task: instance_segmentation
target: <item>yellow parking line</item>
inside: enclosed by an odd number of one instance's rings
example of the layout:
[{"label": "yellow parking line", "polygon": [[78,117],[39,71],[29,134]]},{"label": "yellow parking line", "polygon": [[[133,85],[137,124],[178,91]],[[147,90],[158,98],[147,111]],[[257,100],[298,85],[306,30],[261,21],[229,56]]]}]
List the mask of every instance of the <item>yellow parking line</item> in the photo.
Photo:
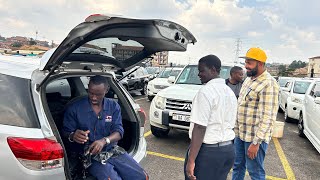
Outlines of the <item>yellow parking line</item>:
[{"label": "yellow parking line", "polygon": [[150,130],[144,134],[144,137],[146,137],[150,135],[151,135],[151,131]]},{"label": "yellow parking line", "polygon": [[149,151],[147,151],[147,154],[156,156],[164,158],[169,159],[180,161],[184,161],[185,159],[184,158],[176,157],[177,156],[172,156],[168,155],[155,152]]},{"label": "yellow parking line", "polygon": [[[164,158],[169,159],[180,161],[184,162],[185,159],[183,158],[178,157],[174,156],[172,156],[160,153],[149,151],[146,152],[148,153],[146,154],[151,155]],[[285,179],[276,177],[270,176],[266,176],[266,179],[271,180],[287,180]],[[247,175],[249,175],[247,171],[246,174]],[[232,172],[232,168],[231,171],[229,172]]]},{"label": "yellow parking line", "polygon": [[294,180],[296,179],[292,169],[291,168],[287,159],[277,138],[272,138],[277,152],[281,162],[283,166],[288,180]]}]

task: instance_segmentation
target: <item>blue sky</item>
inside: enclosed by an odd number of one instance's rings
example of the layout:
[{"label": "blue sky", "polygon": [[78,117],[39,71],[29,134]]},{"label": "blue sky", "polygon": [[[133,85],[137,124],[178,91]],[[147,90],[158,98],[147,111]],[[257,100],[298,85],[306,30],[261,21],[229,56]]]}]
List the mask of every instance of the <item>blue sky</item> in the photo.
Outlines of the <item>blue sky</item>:
[{"label": "blue sky", "polygon": [[17,35],[35,37],[35,32],[38,31],[38,39],[53,40],[59,44],[72,28],[84,20],[89,14],[100,13],[119,14],[127,17],[144,18],[161,18],[176,22],[184,26],[192,32],[198,41],[195,45],[189,45],[187,52],[179,52],[169,53],[169,61],[185,64],[190,62],[195,63],[203,56],[210,54],[216,54],[222,61],[229,62],[236,60],[236,40],[239,38],[241,42],[239,55],[244,55],[248,48],[255,46],[262,48],[266,51],[268,58],[268,62],[290,63],[294,60],[299,60],[308,61],[308,58],[320,55],[320,24],[318,23],[320,16],[317,8],[320,7],[320,1],[314,0],[305,1],[297,0],[137,0],[133,1],[129,0],[92,0],[88,1],[70,0],[54,0],[56,1],[44,0],[40,1],[36,0],[0,0],[0,35],[7,37]]}]

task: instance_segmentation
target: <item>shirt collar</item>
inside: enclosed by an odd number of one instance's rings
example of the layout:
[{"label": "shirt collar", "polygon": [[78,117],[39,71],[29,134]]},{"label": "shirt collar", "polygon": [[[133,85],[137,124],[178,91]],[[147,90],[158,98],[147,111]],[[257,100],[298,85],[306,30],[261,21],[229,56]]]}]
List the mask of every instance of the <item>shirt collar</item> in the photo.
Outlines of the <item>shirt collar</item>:
[{"label": "shirt collar", "polygon": [[[89,97],[88,97],[86,102],[88,107],[91,107],[89,108],[88,108],[88,112],[93,112],[93,111],[90,101]],[[103,111],[106,111],[107,108],[106,107],[107,101],[106,103],[106,98],[104,98],[103,101],[102,105]]]},{"label": "shirt collar", "polygon": [[257,77],[253,79],[250,78],[251,81],[262,81],[266,79],[268,74],[266,69],[264,72]]},{"label": "shirt collar", "polygon": [[223,83],[224,85],[225,81],[225,80],[219,77],[220,78],[216,78],[212,79],[205,84],[219,83]]}]

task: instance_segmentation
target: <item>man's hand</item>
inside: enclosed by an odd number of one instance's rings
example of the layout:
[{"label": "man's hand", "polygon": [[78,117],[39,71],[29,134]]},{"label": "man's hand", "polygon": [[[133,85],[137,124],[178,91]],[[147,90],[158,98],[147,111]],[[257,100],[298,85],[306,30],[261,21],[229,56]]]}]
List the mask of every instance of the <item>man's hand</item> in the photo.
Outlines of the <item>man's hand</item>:
[{"label": "man's hand", "polygon": [[105,139],[103,138],[104,139],[97,140],[92,143],[89,148],[91,154],[96,154],[100,152],[101,152],[101,151],[105,145],[106,143]]},{"label": "man's hand", "polygon": [[73,135],[72,140],[80,144],[83,144],[89,140],[88,134],[91,132],[89,130],[85,131],[80,130],[76,130],[74,134]]},{"label": "man's hand", "polygon": [[188,160],[186,167],[186,173],[187,177],[191,180],[196,180],[196,176],[194,176],[194,174],[195,162],[191,162]]},{"label": "man's hand", "polygon": [[252,160],[256,158],[257,156],[257,155],[259,148],[260,144],[257,144],[255,145],[251,143],[248,149],[247,153],[248,157]]}]

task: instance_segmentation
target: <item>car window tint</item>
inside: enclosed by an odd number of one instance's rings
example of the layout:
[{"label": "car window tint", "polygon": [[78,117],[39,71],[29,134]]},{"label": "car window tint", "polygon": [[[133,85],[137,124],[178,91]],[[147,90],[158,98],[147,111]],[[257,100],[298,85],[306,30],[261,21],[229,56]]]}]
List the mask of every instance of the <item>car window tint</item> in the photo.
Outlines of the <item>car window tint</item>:
[{"label": "car window tint", "polygon": [[293,88],[293,93],[301,94],[305,94],[308,88],[311,83],[312,82],[300,81],[296,81]]},{"label": "car window tint", "polygon": [[314,86],[310,93],[311,96],[316,97],[320,97],[320,82],[317,82]]},{"label": "car window tint", "polygon": [[7,125],[23,127],[32,128],[40,128],[40,127],[33,102],[31,93],[30,80],[15,77],[1,74],[0,75],[0,124]]}]

